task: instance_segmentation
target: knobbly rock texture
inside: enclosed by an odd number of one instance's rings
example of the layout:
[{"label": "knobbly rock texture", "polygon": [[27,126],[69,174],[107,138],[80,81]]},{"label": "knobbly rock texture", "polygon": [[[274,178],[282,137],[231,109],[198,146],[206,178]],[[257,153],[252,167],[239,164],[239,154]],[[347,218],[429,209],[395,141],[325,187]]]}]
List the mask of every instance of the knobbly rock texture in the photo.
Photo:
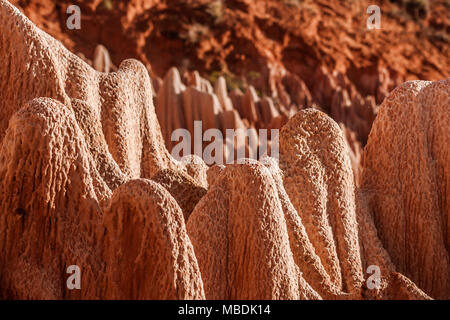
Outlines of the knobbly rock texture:
[{"label": "knobbly rock texture", "polygon": [[152,180],[158,183],[171,193],[170,194],[174,197],[181,208],[186,222],[188,218],[199,201],[206,193],[207,190],[200,185],[192,178],[187,174],[180,171],[176,171],[169,169],[163,169],[155,174],[152,178]]},{"label": "knobbly rock texture", "polygon": [[360,261],[357,252],[359,248],[358,242],[353,180],[348,154],[343,136],[336,123],[319,111],[311,109],[299,113],[284,126],[280,134],[280,168],[284,172],[283,181],[287,193],[294,207],[304,222],[306,230],[311,236],[311,241],[322,261],[333,285],[342,290],[353,291],[361,286],[362,276]]},{"label": "knobbly rock texture", "polygon": [[[408,79],[440,80],[448,76],[450,69],[449,35],[450,21],[448,0],[420,1],[376,1],[382,12],[381,29],[368,31],[366,27],[368,5],[374,5],[373,1],[285,0],[185,0],[131,0],[126,2],[115,0],[102,1],[68,0],[37,0],[11,2],[22,10],[41,28],[62,42],[73,52],[78,52],[89,59],[97,70],[104,72],[107,65],[113,66],[130,57],[139,59],[149,69],[157,94],[162,80],[174,66],[180,71],[182,81],[186,87],[193,87],[197,90],[189,94],[190,101],[202,106],[193,116],[201,115],[206,123],[221,113],[210,94],[217,95],[226,123],[234,128],[266,127],[281,128],[293,114],[316,103],[337,122],[345,126],[355,141],[348,141],[355,155],[362,154],[378,106],[392,89]],[[190,116],[184,113],[182,102],[176,102],[173,106],[163,105],[163,110],[178,109],[175,113],[165,112],[165,120],[158,115],[166,146],[171,147],[169,122],[177,125]],[[65,24],[67,6],[74,4],[80,6],[83,17],[81,30],[68,30]],[[258,94],[260,102],[250,102],[251,109],[241,109],[240,94],[227,94],[223,89],[224,80],[230,92],[238,90],[243,94],[252,86]],[[359,155],[352,159],[355,180],[359,184],[360,170]],[[110,51],[111,63],[107,63],[104,47]]]},{"label": "knobbly rock texture", "polygon": [[196,183],[200,184],[203,188],[208,189],[208,181],[207,174],[209,167],[205,163],[199,156],[193,155],[182,157],[181,162],[185,165],[187,173],[194,179]]},{"label": "knobbly rock texture", "polygon": [[370,203],[375,224],[382,242],[398,269],[432,296],[438,298],[449,298],[450,290],[450,261],[449,257],[450,237],[449,221],[450,213],[449,199],[450,169],[450,132],[449,128],[450,114],[450,79],[437,82],[414,81],[406,83],[394,90],[381,107],[370,136],[364,155],[362,188],[373,194]]},{"label": "knobbly rock texture", "polygon": [[[448,48],[448,6],[442,1],[433,1],[426,10],[412,10],[401,1],[379,1],[384,18],[382,31],[360,32],[365,26],[369,1],[360,1],[356,4],[325,1],[254,1],[240,0],[231,2],[195,0],[185,1],[154,1],[150,3],[134,0],[125,4],[119,1],[75,1],[87,18],[83,20],[83,30],[68,30],[60,17],[67,16],[65,10],[73,1],[60,1],[56,7],[52,1],[33,1],[24,2],[12,1],[23,10],[40,26],[79,54],[81,58],[100,72],[116,71],[113,61],[118,65],[124,58],[133,57],[142,60],[151,74],[157,112],[166,146],[170,152],[174,144],[170,135],[175,128],[187,128],[193,136],[193,120],[202,120],[205,125],[202,131],[214,126],[223,132],[227,129],[279,129],[297,112],[316,103],[342,127],[351,150],[351,159],[355,182],[359,185],[361,168],[359,161],[379,105],[391,89],[406,79],[418,77],[433,80],[443,78],[450,68]],[[410,52],[411,47],[420,48],[412,60]],[[248,157],[252,150],[245,146]],[[388,50],[393,45],[396,50]]]},{"label": "knobbly rock texture", "polygon": [[[343,76],[320,68],[315,74],[317,85],[308,93],[293,93],[306,86],[292,74],[273,84],[283,102],[277,106],[274,99],[259,96],[253,86],[242,92],[227,89],[222,78],[214,86],[197,72],[180,73],[173,68],[163,81],[149,75],[145,67],[135,60],[126,60],[115,70],[104,47],[99,47],[92,62],[71,53],[57,41],[36,27],[8,1],[0,0],[0,140],[0,299],[282,299],[449,299],[450,286],[449,237],[450,131],[450,80],[406,82],[390,93],[378,109],[373,98],[361,98]],[[182,128],[197,116],[209,125],[221,129],[236,126],[253,129],[275,126],[281,128],[279,159],[263,156],[260,161],[247,159],[243,163],[208,166],[199,157],[189,156],[179,161],[173,160],[165,145],[166,128]],[[68,290],[66,269],[75,264],[81,269],[81,290]],[[308,103],[317,95],[325,104],[302,110],[284,108],[290,103]],[[363,122],[376,118],[363,154],[362,141],[369,131]],[[154,100],[171,110],[154,108],[152,91],[162,92]],[[367,86],[377,87],[377,79],[363,78]],[[373,268],[379,268],[380,281],[373,282]],[[376,92],[387,95],[388,87],[382,86]],[[324,112],[342,120],[337,122]],[[357,166],[362,156],[362,169]]]},{"label": "knobbly rock texture", "polygon": [[[105,299],[200,299],[204,298],[203,284],[192,245],[187,235],[182,211],[175,200],[164,187],[150,180],[141,179],[131,181],[116,190],[105,213],[105,223],[107,227],[105,237],[105,253],[107,264],[106,271],[107,277]],[[126,272],[117,272],[121,270]]]},{"label": "knobbly rock texture", "polygon": [[[103,278],[98,272],[103,268],[102,249],[97,243],[102,231],[102,215],[100,203],[110,197],[111,193],[97,171],[93,160],[87,152],[87,147],[80,129],[76,123],[73,111],[55,100],[39,98],[26,105],[10,119],[10,124],[2,143],[0,163],[1,181],[0,201],[1,207],[0,229],[2,254],[1,259],[1,294],[3,298],[26,299],[99,298],[101,288],[94,285],[96,277]],[[83,291],[73,292],[66,289],[65,280],[62,276],[68,266],[74,264],[78,265],[85,270],[82,281]]]},{"label": "knobbly rock texture", "polygon": [[321,298],[304,280],[290,250],[286,224],[274,181],[269,172],[261,163],[250,163],[252,164],[231,165],[224,169],[217,181],[196,207],[188,222],[188,233],[194,246],[205,288],[205,295],[207,299],[314,299]]},{"label": "knobbly rock texture", "polygon": [[[38,29],[6,1],[1,1],[0,16],[3,31],[0,38],[1,72],[7,77],[1,83],[2,94],[1,99],[2,120],[0,124],[2,141],[0,158],[1,192],[0,242],[3,252],[1,256],[1,294],[3,298],[31,299],[162,298],[178,299],[202,298],[204,294],[192,246],[186,235],[184,217],[177,203],[161,185],[132,183],[128,189],[126,182],[138,177],[150,177],[161,169],[174,168],[186,170],[182,165],[171,158],[164,146],[153,105],[148,74],[137,61],[124,61],[116,74],[100,74],[65,49],[56,41]],[[83,270],[81,290],[69,291],[65,282],[66,268],[70,265],[77,265]],[[142,263],[136,268],[134,251],[121,258],[120,263],[115,260],[120,246],[127,248],[128,241],[145,244],[142,250],[150,252],[141,254]],[[145,274],[147,281],[139,278],[128,281],[123,277],[123,272],[131,276],[150,263],[154,273]],[[142,222],[141,229],[127,227],[133,238],[121,228],[129,223],[130,214]],[[145,287],[149,287],[148,283],[159,283],[158,289],[136,290],[129,285],[136,282]],[[138,192],[142,193],[142,206],[132,200]],[[166,278],[160,277],[161,270],[177,270],[172,274],[165,272]],[[169,221],[176,221],[167,226],[162,222],[169,217]],[[153,253],[160,253],[161,260],[154,259]],[[18,91],[8,84],[22,88]],[[47,97],[33,99],[33,95]],[[142,210],[140,218],[136,210]]]},{"label": "knobbly rock texture", "polygon": [[109,151],[123,173],[130,178],[136,178],[140,176],[149,177],[160,169],[168,167],[177,167],[164,146],[154,109],[149,76],[144,66],[133,60],[124,61],[117,72],[108,74],[96,72],[80,59],[66,50],[61,44],[37,28],[6,1],[2,1],[2,5],[0,13],[2,32],[0,39],[1,68],[3,76],[0,86],[2,97],[0,104],[0,138],[3,138],[10,118],[25,103],[36,97],[48,97],[59,101],[70,107],[76,99],[87,105],[93,123],[101,125],[93,130],[99,139],[104,139],[108,145]]}]

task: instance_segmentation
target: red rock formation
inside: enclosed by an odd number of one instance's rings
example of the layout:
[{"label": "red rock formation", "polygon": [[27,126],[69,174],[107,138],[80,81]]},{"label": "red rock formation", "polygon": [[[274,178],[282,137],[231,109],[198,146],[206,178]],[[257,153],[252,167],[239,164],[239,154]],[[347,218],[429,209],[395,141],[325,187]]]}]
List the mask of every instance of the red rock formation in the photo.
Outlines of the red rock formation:
[{"label": "red rock formation", "polygon": [[[103,283],[102,275],[97,273],[105,266],[102,257],[103,248],[97,243],[103,230],[101,204],[108,200],[111,191],[102,179],[89,152],[71,109],[54,100],[41,98],[32,101],[14,115],[5,134],[0,152],[1,192],[0,239],[2,253],[0,257],[1,293],[2,298],[25,299],[59,299],[100,298],[102,288],[94,283]],[[83,290],[71,291],[67,289],[64,275],[69,265],[77,265],[84,271],[81,284]]]},{"label": "red rock formation", "polygon": [[391,256],[394,263],[398,269],[434,298],[449,298],[450,289],[449,226],[449,211],[450,155],[449,145],[450,137],[449,125],[450,121],[449,105],[450,79],[437,82],[408,82],[395,89],[383,103],[373,127],[364,154],[362,180],[361,187],[371,193],[370,209],[382,243]]},{"label": "red rock formation", "polygon": [[231,100],[228,96],[227,86],[225,80],[222,76],[217,79],[214,89],[214,91],[218,98],[223,110],[225,111],[229,111],[233,110],[233,105]]},{"label": "red rock formation", "polygon": [[[41,98],[34,100],[13,116],[2,146],[0,168],[2,179],[0,204],[2,212],[0,223],[2,250],[0,265],[2,287],[1,296],[5,298],[31,299],[200,299],[204,297],[203,286],[193,249],[186,232],[183,214],[175,199],[160,184],[144,179],[130,181],[117,188],[112,195],[96,168],[95,163],[89,152],[82,132],[71,109],[54,100]],[[64,274],[68,265],[78,265],[82,271],[82,290],[71,291],[67,289]]]},{"label": "red rock formation", "polygon": [[[223,79],[213,86],[198,73],[184,73],[183,84],[177,69],[172,69],[162,84],[157,77],[150,78],[145,67],[134,59],[122,62],[117,71],[109,73],[96,71],[34,25],[6,0],[0,2],[0,63],[0,116],[0,299],[413,299],[450,298],[449,219],[449,127],[450,79],[437,82],[407,82],[392,92],[382,104],[365,148],[362,172],[357,165],[361,143],[376,113],[375,100],[383,96],[394,82],[381,63],[371,76],[330,72],[322,65],[312,79],[318,83],[310,92],[295,72],[286,73],[279,66],[262,70],[269,79],[271,97],[259,97],[251,86],[244,95],[236,89],[228,95]],[[241,164],[209,167],[195,155],[176,162],[165,148],[158,117],[165,136],[174,129],[184,127],[197,118],[205,121],[206,127],[251,129],[281,126],[279,164],[276,159],[246,160]],[[68,265],[78,265],[82,271],[82,290],[69,290],[66,285]],[[132,17],[152,5],[132,1],[122,23],[133,25]],[[322,108],[339,119],[339,124],[322,112],[311,108],[292,114],[311,101],[310,96],[321,100]],[[107,52],[99,48],[94,65],[108,72]],[[381,269],[378,289],[369,285],[372,266]],[[152,90],[158,90],[157,111],[153,105]],[[376,91],[373,98],[363,98],[363,90]],[[356,186],[353,172],[360,174],[361,187]],[[254,2],[239,0],[249,8]],[[358,89],[348,78],[358,79]],[[265,47],[259,43],[256,52]]]},{"label": "red rock formation", "polygon": [[[370,198],[360,190],[356,190],[345,140],[337,124],[321,112],[311,109],[298,113],[283,129],[280,138],[280,170],[275,159],[267,158],[262,159],[268,170],[252,159],[241,165],[215,166],[208,170],[209,190],[196,206],[187,225],[188,232],[193,244],[208,299],[253,299],[321,298],[332,299],[430,299],[413,282],[396,272],[396,267],[377,235],[377,230],[370,214]],[[377,289],[367,287],[369,267],[377,266],[380,270],[380,283]],[[284,255],[278,258],[269,254],[260,259],[260,250],[277,255],[272,249],[273,241],[277,241],[275,246],[283,248]],[[267,270],[264,274],[270,274],[271,278],[261,278],[254,268]],[[283,278],[285,274],[299,281],[299,287]],[[288,291],[274,291],[270,285],[275,285]],[[292,268],[301,272],[296,275]],[[272,212],[268,216],[266,210]]]},{"label": "red rock formation", "polygon": [[[389,255],[378,238],[377,231],[370,213],[370,197],[361,190],[355,190],[348,154],[344,139],[336,123],[319,111],[311,109],[299,113],[283,128],[280,138],[280,170],[277,174],[280,187],[282,179],[286,192],[279,188],[286,195],[279,198],[290,199],[291,204],[285,199],[285,212],[288,224],[292,226],[290,233],[295,241],[291,247],[301,243],[304,247],[295,251],[299,265],[305,278],[318,293],[327,298],[358,298],[397,299],[405,297],[417,300],[429,297],[403,276],[394,276],[397,267],[392,263]],[[367,288],[365,283],[368,279],[367,271],[369,266],[378,266],[381,272],[380,288],[376,290]],[[275,166],[271,163],[272,171],[278,172]]]},{"label": "red rock formation", "polygon": [[[124,61],[116,74],[100,74],[67,51],[57,42],[36,28],[14,8],[5,1],[1,1],[0,14],[3,32],[0,38],[2,59],[1,70],[6,72],[6,80],[26,89],[17,91],[2,81],[2,141],[0,157],[1,190],[0,195],[0,229],[2,254],[0,259],[1,293],[2,298],[31,299],[159,298],[186,299],[204,297],[202,283],[195,256],[185,230],[183,214],[175,200],[162,186],[146,180],[126,182],[135,177],[149,177],[159,170],[167,168],[185,168],[171,158],[164,146],[154,111],[147,72],[142,73],[142,65],[135,61]],[[66,268],[70,265],[78,265],[82,271],[82,290],[69,290],[65,284]],[[61,101],[48,98],[36,98],[20,109],[20,103],[36,94],[55,97]],[[127,249],[131,242],[133,249],[125,254],[121,248]],[[25,50],[27,46],[37,49],[30,54]],[[173,219],[169,227],[161,221]],[[22,77],[27,67],[30,76]],[[151,287],[150,283],[159,283],[158,288]],[[140,230],[130,221],[139,222]],[[142,259],[140,264],[135,264],[137,257]],[[165,277],[160,277],[161,270],[165,270]],[[132,277],[145,269],[138,278]]]},{"label": "red rock formation", "polygon": [[[6,1],[2,1],[0,14],[2,31],[0,38],[0,69],[5,71],[5,76],[0,84],[2,95],[0,103],[0,138],[3,138],[11,115],[28,101],[36,97],[51,97],[70,107],[76,99],[89,106],[90,117],[96,117],[92,121],[102,126],[91,130],[108,144],[108,150],[124,174],[131,178],[149,177],[160,169],[176,166],[164,146],[154,110],[149,76],[144,66],[137,61],[129,60],[122,62],[117,73],[104,74],[94,71],[77,57],[69,52],[58,42],[32,25],[30,21]],[[18,90],[14,88],[28,88],[25,90]],[[27,74],[32,76],[16,76]]]},{"label": "red rock formation", "polygon": [[156,111],[163,135],[166,146],[171,146],[171,134],[175,129],[187,127],[185,122],[183,108],[181,104],[182,100],[181,93],[185,90],[185,86],[182,84],[178,69],[172,68],[167,74],[158,92],[156,104]]},{"label": "red rock formation", "polygon": [[210,187],[218,181],[217,179],[219,175],[223,170],[226,167],[223,165],[219,165],[217,164],[210,167],[209,168],[207,172],[207,179],[209,187]]},{"label": "red rock formation", "polygon": [[181,158],[181,162],[185,165],[187,173],[194,179],[196,183],[200,184],[204,188],[208,188],[207,172],[209,168],[201,158],[195,155],[191,155]]},{"label": "red rock formation", "polygon": [[107,73],[111,71],[117,71],[117,68],[112,64],[110,56],[108,51],[104,46],[100,45],[98,45],[95,50],[94,53],[94,58],[92,64],[93,68],[98,71],[105,72]]},{"label": "red rock formation", "polygon": [[187,227],[198,260],[207,299],[316,299],[320,297],[303,278],[294,260],[289,245],[289,239],[283,212],[277,194],[276,186],[269,172],[263,165],[256,163],[227,166],[205,196],[200,201],[189,219]]},{"label": "red rock formation", "polygon": [[284,126],[280,135],[280,167],[283,172],[283,183],[295,209],[300,216],[308,233],[312,235],[311,241],[325,268],[330,278],[331,284],[340,290],[353,293],[361,287],[362,279],[362,270],[358,253],[359,249],[354,193],[354,182],[345,141],[339,128],[332,120],[322,113],[313,109],[309,109],[299,113]]},{"label": "red rock formation", "polygon": [[[450,55],[447,36],[450,20],[449,9],[444,0],[431,1],[426,14],[417,15],[414,10],[386,0],[377,2],[383,14],[381,30],[366,31],[367,7],[373,3],[367,0],[356,3],[325,1],[303,1],[297,6],[285,1],[269,0],[224,2],[216,9],[210,1],[203,0],[175,1],[151,1],[133,0],[126,2],[111,0],[109,6],[101,1],[66,0],[58,1],[58,7],[50,0],[12,1],[25,12],[35,23],[61,41],[70,49],[81,53],[94,61],[103,56],[93,56],[99,43],[110,49],[113,62],[117,65],[123,60],[132,57],[143,61],[153,78],[162,77],[174,66],[184,70],[200,70],[187,76],[183,81],[201,91],[212,93],[213,86],[205,80],[214,72],[232,75],[241,82],[253,85],[258,91],[279,103],[287,110],[299,111],[315,101],[337,121],[343,123],[357,134],[358,140],[364,147],[375,113],[368,117],[361,116],[357,110],[366,97],[373,97],[373,105],[381,103],[387,93],[406,79],[438,80],[447,76],[450,69]],[[83,14],[82,30],[66,30],[65,19],[67,6],[75,3],[80,6]],[[353,107],[335,105],[340,101],[338,91],[346,91]],[[331,111],[334,99],[334,111],[345,108],[344,118],[335,118]],[[287,118],[275,124],[281,127],[289,117],[281,112]],[[216,91],[221,104],[228,104]],[[199,36],[194,29],[200,26],[201,31]],[[166,143],[171,143],[162,130]],[[165,127],[167,121],[162,121],[161,127]],[[169,117],[178,117],[169,113]]]},{"label": "red rock formation", "polygon": [[167,190],[160,185],[152,181],[141,179],[131,181],[116,189],[105,212],[105,254],[107,281],[103,298],[110,299],[200,299],[204,298],[203,284],[192,245],[186,232],[183,214],[177,203]]},{"label": "red rock formation", "polygon": [[[209,81],[200,77],[197,72],[185,74],[185,84],[181,80],[180,72],[173,67],[166,76],[159,90],[156,101],[156,110],[167,148],[171,150],[179,141],[172,141],[172,135],[175,129],[188,129],[191,139],[191,153],[195,153],[194,146],[195,140],[203,137],[197,137],[198,134],[203,134],[209,129],[218,129],[222,134],[225,158],[227,153],[231,151],[231,147],[226,144],[226,129],[241,129],[247,131],[250,136],[258,141],[255,148],[258,148],[259,140],[258,132],[254,128],[278,129],[286,122],[286,117],[281,116],[270,98],[259,99],[254,88],[250,87],[246,94],[239,96],[239,103],[235,104],[232,97],[228,96],[226,84],[223,78],[219,78],[215,87],[215,94]],[[237,138],[232,148],[236,154],[238,149],[245,148],[247,157],[255,153],[258,149],[252,148],[244,139],[245,131],[236,132]],[[196,134],[194,128],[195,121],[201,121],[201,132]],[[202,141],[203,149],[210,143]],[[268,134],[269,144],[271,138]]]},{"label": "red rock formation", "polygon": [[168,169],[164,169],[156,173],[151,179],[156,182],[166,189],[175,199],[182,210],[186,222],[188,218],[199,201],[206,193],[207,190],[201,186],[192,178],[188,174],[178,171]]}]

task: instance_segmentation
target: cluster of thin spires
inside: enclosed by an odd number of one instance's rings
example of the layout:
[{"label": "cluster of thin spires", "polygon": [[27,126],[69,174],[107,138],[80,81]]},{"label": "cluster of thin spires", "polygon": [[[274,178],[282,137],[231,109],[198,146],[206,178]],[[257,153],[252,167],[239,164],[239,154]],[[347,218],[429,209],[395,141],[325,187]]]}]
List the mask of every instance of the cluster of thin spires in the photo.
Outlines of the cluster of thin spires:
[{"label": "cluster of thin spires", "polygon": [[[165,145],[163,124],[154,107],[151,80],[145,67],[136,60],[124,60],[114,73],[98,72],[34,25],[6,0],[0,0],[0,222],[0,297],[6,299],[413,299],[450,299],[450,128],[450,79],[435,82],[411,81],[400,85],[385,98],[379,109],[362,156],[360,184],[356,185],[345,134],[337,123],[323,112],[311,108],[297,112],[281,127],[279,160],[268,157],[239,164],[207,166],[200,158],[192,157],[183,162],[173,159]],[[78,265],[82,273],[81,290],[70,290],[66,285],[66,270],[69,265]],[[370,265],[380,268],[380,284],[375,288],[368,286]],[[194,93],[188,101],[198,107]]]}]

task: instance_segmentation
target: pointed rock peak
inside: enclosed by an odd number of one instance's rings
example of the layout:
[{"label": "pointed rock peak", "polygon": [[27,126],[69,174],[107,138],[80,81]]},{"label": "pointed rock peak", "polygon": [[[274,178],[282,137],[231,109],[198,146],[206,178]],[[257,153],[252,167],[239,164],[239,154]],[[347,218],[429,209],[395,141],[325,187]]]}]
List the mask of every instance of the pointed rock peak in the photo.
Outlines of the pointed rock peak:
[{"label": "pointed rock peak", "polygon": [[99,44],[100,45],[97,45],[94,52],[93,67],[96,70],[102,72],[106,72],[106,73],[110,72],[112,65],[111,59],[108,51],[104,46]]},{"label": "pointed rock peak", "polygon": [[163,86],[163,87],[167,87],[168,86],[174,90],[174,93],[178,94],[179,93],[185,90],[185,86],[182,82],[180,74],[177,68],[173,67],[167,72],[167,73],[164,79]]},{"label": "pointed rock peak", "polygon": [[251,102],[256,102],[260,100],[256,90],[253,86],[249,86],[246,91],[245,96],[249,98]]},{"label": "pointed rock peak", "polygon": [[228,96],[226,80],[225,79],[223,76],[220,76],[217,80],[215,84],[215,91],[216,95],[221,96]]}]

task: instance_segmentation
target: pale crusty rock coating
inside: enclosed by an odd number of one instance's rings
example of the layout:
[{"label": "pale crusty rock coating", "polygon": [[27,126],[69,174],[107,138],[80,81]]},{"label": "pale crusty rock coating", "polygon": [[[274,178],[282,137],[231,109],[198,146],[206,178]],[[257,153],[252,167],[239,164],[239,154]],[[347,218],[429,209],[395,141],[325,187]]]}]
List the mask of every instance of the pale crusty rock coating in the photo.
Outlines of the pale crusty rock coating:
[{"label": "pale crusty rock coating", "polygon": [[91,117],[96,117],[92,121],[102,126],[95,128],[96,134],[104,136],[109,151],[121,170],[128,178],[149,177],[161,169],[168,167],[177,168],[176,164],[164,146],[153,104],[150,80],[146,68],[137,60],[127,60],[121,63],[118,71],[113,73],[103,73],[95,71],[78,57],[65,49],[62,44],[34,26],[27,18],[5,0],[1,0],[0,13],[0,26],[2,31],[0,35],[0,69],[2,73],[0,108],[0,140],[4,135],[11,115],[27,102],[36,97],[50,97],[76,109],[72,104],[75,99],[80,100],[90,108]]},{"label": "pale crusty rock coating", "polygon": [[[1,82],[1,113],[0,132],[2,140],[0,158],[0,238],[2,253],[0,260],[1,297],[21,299],[49,299],[150,298],[195,299],[204,297],[201,280],[190,241],[186,236],[183,213],[173,198],[162,186],[126,182],[133,178],[150,177],[160,170],[168,168],[186,169],[171,158],[164,146],[154,110],[147,71],[139,62],[130,60],[123,62],[117,73],[105,74],[94,71],[79,58],[65,50],[60,44],[36,28],[8,2],[1,1],[0,15],[3,32],[0,36],[1,71],[6,80]],[[142,241],[143,257],[151,258],[135,266],[135,260],[122,259],[119,265],[115,252],[130,239],[145,240],[147,235],[155,245]],[[68,290],[66,283],[66,267],[77,264],[82,271],[81,290]],[[139,216],[141,208],[142,230],[128,225],[129,214]],[[152,265],[155,272],[142,277],[133,278],[133,274],[147,265]],[[114,276],[126,274],[134,279],[119,282]],[[147,290],[138,290],[130,285],[138,280]],[[146,203],[141,206],[132,195],[149,194],[138,199]],[[104,243],[104,235],[114,234],[114,239]],[[155,260],[151,252],[159,252],[162,260]],[[36,94],[51,98],[36,98],[31,100]],[[152,208],[153,215],[148,216],[147,208]],[[158,289],[150,288],[158,282]],[[160,276],[163,269],[166,277]],[[166,271],[173,270],[173,276]],[[17,85],[15,89],[8,84]]]},{"label": "pale crusty rock coating", "polygon": [[187,224],[188,233],[193,245],[199,265],[207,299],[319,299],[320,297],[303,278],[290,249],[286,224],[274,181],[270,173],[261,163],[239,164],[227,166],[205,196],[198,203]]},{"label": "pale crusty rock coating", "polygon": [[405,83],[393,91],[381,106],[364,152],[362,182],[361,187],[371,194],[370,207],[378,234],[398,270],[406,275],[433,298],[450,298],[450,260],[449,256],[450,240],[450,129],[450,78],[436,82],[414,81]]},{"label": "pale crusty rock coating", "polygon": [[287,193],[295,209],[301,217],[311,241],[324,266],[331,280],[331,284],[340,290],[351,293],[360,289],[363,278],[359,251],[354,192],[354,182],[351,166],[342,132],[334,121],[323,113],[312,108],[298,113],[282,128],[280,135],[280,167],[283,172],[283,182]]},{"label": "pale crusty rock coating", "polygon": [[[18,299],[100,298],[101,288],[96,286],[97,272],[103,268],[102,247],[96,244],[102,232],[102,214],[99,203],[108,199],[111,192],[101,178],[89,153],[81,131],[77,125],[73,111],[55,100],[40,98],[29,103],[12,117],[1,148],[0,157],[0,203],[1,207],[0,226],[0,239],[1,253],[0,258],[1,296]],[[77,265],[83,268],[82,286],[83,290],[68,291],[63,275],[68,265]]]},{"label": "pale crusty rock coating", "polygon": [[[383,103],[366,147],[360,188],[356,188],[346,138],[336,122],[318,110],[310,109],[298,113],[284,126],[280,136],[280,159],[245,160],[243,164],[207,167],[201,158],[191,156],[177,163],[165,148],[153,105],[150,79],[144,67],[134,60],[123,61],[116,73],[97,72],[36,27],[6,0],[0,0],[0,117],[0,298],[17,299],[406,299],[449,298],[449,216],[450,152],[449,79],[438,82],[408,82],[394,91]],[[266,125],[281,113],[269,100],[259,99],[251,89],[244,95],[236,93],[229,98],[239,100],[240,108],[253,104],[250,116]],[[189,80],[191,87],[213,97],[214,89],[219,98],[205,114],[215,119],[215,104],[225,112],[231,112],[223,79],[215,89],[195,72]],[[81,290],[67,290],[68,265],[78,265],[82,271]],[[381,273],[380,289],[369,289],[369,266],[379,266]],[[101,47],[98,51],[98,69],[106,69],[107,59]],[[187,92],[185,88],[166,87],[161,83],[158,90]],[[373,115],[370,109],[357,111],[362,118]],[[169,127],[176,128],[180,124],[167,118]],[[290,87],[303,86],[291,79]],[[335,100],[346,100],[343,91]],[[297,96],[298,101],[308,100],[308,96]],[[333,80],[325,82],[331,91]],[[279,99],[290,101],[287,93]],[[176,83],[176,70],[170,75]]]},{"label": "pale crusty rock coating", "polygon": [[108,261],[106,269],[107,278],[105,299],[204,299],[203,284],[191,242],[187,235],[183,214],[175,199],[160,185],[152,181],[143,179],[129,181],[115,191],[105,212],[105,223],[107,227],[105,237],[105,261]]}]

